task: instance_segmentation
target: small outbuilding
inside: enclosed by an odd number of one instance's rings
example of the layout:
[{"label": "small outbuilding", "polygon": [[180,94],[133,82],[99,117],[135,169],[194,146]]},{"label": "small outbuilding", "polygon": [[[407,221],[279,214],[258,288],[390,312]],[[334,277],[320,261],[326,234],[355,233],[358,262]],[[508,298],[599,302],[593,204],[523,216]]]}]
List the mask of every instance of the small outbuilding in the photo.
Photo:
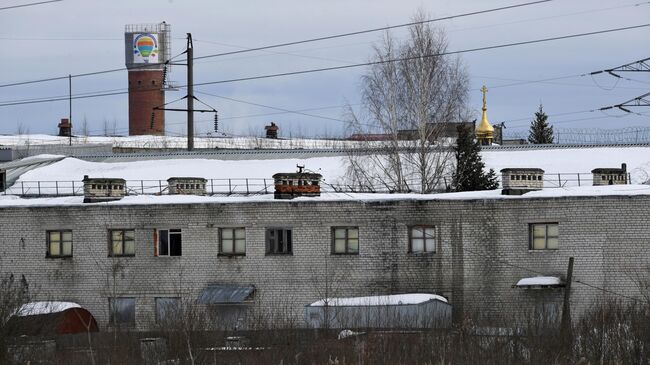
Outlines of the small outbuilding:
[{"label": "small outbuilding", "polygon": [[544,170],[537,168],[505,168],[500,171],[502,175],[502,195],[521,195],[531,191],[539,190],[543,189],[543,180]]},{"label": "small outbuilding", "polygon": [[206,195],[206,185],[207,181],[205,178],[195,177],[171,177],[167,180],[168,184],[168,193],[171,194],[196,195]]},{"label": "small outbuilding", "polygon": [[6,190],[6,170],[4,169],[0,169],[0,192],[2,192]]},{"label": "small outbuilding", "polygon": [[83,180],[84,188],[84,203],[104,202],[118,200],[122,199],[126,194],[126,180],[119,178],[91,178],[87,175],[85,175]]},{"label": "small outbuilding", "polygon": [[317,328],[406,328],[411,329],[434,328],[448,328],[451,324],[451,306],[444,297],[435,294],[421,293],[412,293],[408,294],[388,295],[343,298],[327,298],[310,304],[305,307],[305,320],[310,327]]},{"label": "small outbuilding", "polygon": [[605,185],[609,185],[628,184],[628,175],[625,162],[623,163],[620,168],[597,168],[592,170],[593,178],[593,186]]},{"label": "small outbuilding", "polygon": [[311,197],[320,196],[320,183],[322,178],[321,174],[305,172],[304,170],[304,166],[297,166],[298,171],[294,173],[278,173],[273,175],[275,191],[274,195],[275,199],[293,199],[294,197],[305,196]]},{"label": "small outbuilding", "polygon": [[32,302],[22,305],[8,321],[6,327],[12,336],[46,336],[92,332],[98,332],[97,322],[91,313],[76,303],[70,302],[48,301],[41,302]]}]

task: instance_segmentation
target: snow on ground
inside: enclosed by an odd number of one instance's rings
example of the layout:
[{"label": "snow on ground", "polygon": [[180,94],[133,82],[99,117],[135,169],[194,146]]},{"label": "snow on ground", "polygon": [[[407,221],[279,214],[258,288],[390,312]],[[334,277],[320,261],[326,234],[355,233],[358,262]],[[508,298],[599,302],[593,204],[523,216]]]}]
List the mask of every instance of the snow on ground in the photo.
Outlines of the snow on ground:
[{"label": "snow on ground", "polygon": [[329,298],[317,301],[308,305],[313,307],[330,306],[368,306],[391,305],[398,305],[419,304],[427,302],[431,300],[436,300],[447,303],[447,299],[441,296],[433,294],[417,293],[411,293],[409,294],[387,295],[358,297],[340,298]]},{"label": "snow on ground", "polygon": [[46,301],[42,301],[40,302],[33,302],[27,303],[23,305],[16,311],[16,315],[21,316],[37,315],[55,313],[61,312],[73,308],[82,308],[79,304],[72,302]]},{"label": "snow on ground", "polygon": [[542,285],[546,286],[547,285],[559,285],[561,282],[558,277],[546,276],[536,276],[538,277],[524,278],[517,282],[516,286],[535,286]]}]

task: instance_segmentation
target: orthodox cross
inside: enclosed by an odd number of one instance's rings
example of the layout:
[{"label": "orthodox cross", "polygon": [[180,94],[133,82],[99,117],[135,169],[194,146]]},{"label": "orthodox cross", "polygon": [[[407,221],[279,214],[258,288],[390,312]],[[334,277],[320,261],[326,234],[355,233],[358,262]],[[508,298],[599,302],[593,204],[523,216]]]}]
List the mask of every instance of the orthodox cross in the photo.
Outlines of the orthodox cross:
[{"label": "orthodox cross", "polygon": [[486,94],[488,90],[486,86],[484,84],[480,90],[483,94],[483,109],[486,110]]}]

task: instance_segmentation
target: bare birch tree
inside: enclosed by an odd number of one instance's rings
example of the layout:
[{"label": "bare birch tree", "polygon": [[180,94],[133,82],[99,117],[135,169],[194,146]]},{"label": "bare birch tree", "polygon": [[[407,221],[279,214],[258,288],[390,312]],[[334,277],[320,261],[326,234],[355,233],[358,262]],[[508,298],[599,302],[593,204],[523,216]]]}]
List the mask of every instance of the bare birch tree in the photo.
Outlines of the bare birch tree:
[{"label": "bare birch tree", "polygon": [[[442,139],[446,124],[466,120],[468,92],[468,75],[460,59],[444,54],[447,50],[448,42],[444,31],[427,23],[417,23],[409,28],[409,37],[403,41],[396,40],[388,32],[380,45],[375,46],[372,62],[376,62],[362,79],[362,112],[356,113],[348,107],[348,117],[352,131],[359,136],[366,151],[353,153],[348,160],[348,176],[354,186],[363,189],[378,188],[396,192],[415,191],[429,193],[439,188],[443,176],[450,171],[449,166],[452,154],[449,144]],[[414,23],[426,20],[424,13],[420,12],[414,18]],[[369,149],[378,153],[368,153]],[[373,138],[373,133],[380,138]]]}]

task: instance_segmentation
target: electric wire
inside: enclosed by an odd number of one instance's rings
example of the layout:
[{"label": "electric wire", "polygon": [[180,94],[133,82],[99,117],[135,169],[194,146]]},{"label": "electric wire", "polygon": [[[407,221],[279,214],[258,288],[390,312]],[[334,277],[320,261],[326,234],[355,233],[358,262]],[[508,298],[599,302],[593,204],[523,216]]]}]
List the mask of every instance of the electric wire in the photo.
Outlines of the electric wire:
[{"label": "electric wire", "polygon": [[6,10],[10,9],[26,7],[40,5],[57,2],[60,2],[64,0],[50,0],[46,1],[36,2],[16,5],[4,7],[0,7],[0,10]]},{"label": "electric wire", "polygon": [[[264,50],[298,44],[314,42],[325,40],[345,37],[374,32],[415,25],[417,24],[433,22],[458,18],[505,10],[544,3],[554,1],[552,0],[541,0],[531,2],[495,8],[460,14],[417,22],[406,23],[397,25],[358,31],[308,39],[299,41],[289,42],[265,46],[223,53],[207,55],[198,57],[194,57],[194,60],[224,56],[233,54]],[[60,76],[35,80],[11,83],[0,85],[0,88],[52,81],[66,79],[70,76]],[[72,77],[82,77],[109,73],[126,70],[128,68],[125,67],[72,75]],[[55,1],[63,1],[61,0],[52,0]]]}]

